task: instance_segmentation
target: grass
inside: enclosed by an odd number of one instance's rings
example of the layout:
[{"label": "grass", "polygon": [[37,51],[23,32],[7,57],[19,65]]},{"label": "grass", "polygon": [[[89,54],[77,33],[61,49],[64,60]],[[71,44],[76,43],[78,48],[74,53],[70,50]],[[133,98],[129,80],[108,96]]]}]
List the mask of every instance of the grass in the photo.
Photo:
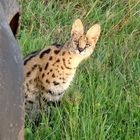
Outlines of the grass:
[{"label": "grass", "polygon": [[30,122],[26,122],[25,133],[25,140],[136,140],[140,139],[140,62],[140,0],[110,0],[106,1],[96,0],[82,0],[78,1],[68,0],[49,0],[51,1],[43,0],[19,0],[22,11],[22,23],[18,38],[19,43],[24,56],[33,51],[44,47],[55,42],[64,44],[66,40],[69,40],[71,25],[76,18],[81,18],[87,29],[95,23],[100,23],[102,28],[102,33],[95,51],[89,60],[85,61],[78,70],[74,81],[65,95],[62,101],[62,107],[52,107],[52,115],[46,118],[44,117],[40,125],[33,130]]}]

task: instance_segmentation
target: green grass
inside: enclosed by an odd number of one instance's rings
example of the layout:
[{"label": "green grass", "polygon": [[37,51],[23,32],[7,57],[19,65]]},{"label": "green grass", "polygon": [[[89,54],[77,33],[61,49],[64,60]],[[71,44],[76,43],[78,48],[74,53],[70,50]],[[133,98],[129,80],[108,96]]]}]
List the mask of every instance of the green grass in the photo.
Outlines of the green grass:
[{"label": "green grass", "polygon": [[26,140],[140,140],[140,0],[110,0],[106,1],[96,0],[56,0],[19,0],[22,11],[22,20],[21,29],[18,36],[19,43],[24,56],[29,53],[40,48],[43,48],[48,45],[55,42],[64,44],[66,40],[69,40],[71,25],[76,18],[81,18],[87,29],[95,23],[100,23],[102,28],[102,32],[95,51],[89,60],[85,61],[78,70],[74,81],[65,95],[62,101],[62,107],[52,107],[52,115],[46,118],[44,117],[39,127],[36,127],[34,132],[33,132],[31,123],[26,122],[25,135]]}]

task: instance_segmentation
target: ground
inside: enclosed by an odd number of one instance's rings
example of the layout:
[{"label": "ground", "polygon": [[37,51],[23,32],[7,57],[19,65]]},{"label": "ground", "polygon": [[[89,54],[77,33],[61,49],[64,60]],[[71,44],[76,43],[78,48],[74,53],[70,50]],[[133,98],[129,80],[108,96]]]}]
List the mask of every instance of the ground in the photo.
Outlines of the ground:
[{"label": "ground", "polygon": [[20,31],[17,37],[24,56],[29,53],[38,49],[43,48],[49,44],[56,43],[63,44],[68,38],[69,40],[71,25],[76,18],[81,18],[87,29],[95,23],[100,23],[102,30],[101,35],[96,47],[95,51],[88,61],[86,61],[79,67],[74,81],[65,95],[62,101],[62,105],[59,107],[52,107],[52,114],[46,118],[44,117],[40,125],[33,130],[31,122],[26,122],[25,131],[25,140],[62,140],[60,139],[69,140],[136,140],[140,139],[140,62],[140,0],[110,0],[106,1],[96,0],[49,0],[51,1],[43,0],[18,0],[21,7],[22,22]]}]

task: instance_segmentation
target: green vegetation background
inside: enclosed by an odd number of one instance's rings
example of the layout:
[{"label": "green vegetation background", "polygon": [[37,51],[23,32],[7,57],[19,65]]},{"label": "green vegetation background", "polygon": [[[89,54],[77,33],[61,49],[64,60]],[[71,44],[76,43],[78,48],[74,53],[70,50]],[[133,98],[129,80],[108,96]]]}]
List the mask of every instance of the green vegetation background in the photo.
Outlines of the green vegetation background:
[{"label": "green vegetation background", "polygon": [[52,107],[52,114],[46,118],[44,117],[40,125],[33,130],[31,122],[26,122],[25,131],[25,136],[26,140],[140,140],[140,0],[109,0],[105,1],[101,0],[36,0],[19,0],[21,8],[22,22],[20,31],[18,38],[24,56],[35,50],[46,47],[46,46],[55,42],[63,44],[69,39],[71,26],[73,22],[76,18],[81,18],[87,30],[90,27],[95,23],[100,23],[102,30],[100,38],[96,47],[95,51],[91,57],[81,65],[77,72],[75,79],[63,98],[61,107]]}]

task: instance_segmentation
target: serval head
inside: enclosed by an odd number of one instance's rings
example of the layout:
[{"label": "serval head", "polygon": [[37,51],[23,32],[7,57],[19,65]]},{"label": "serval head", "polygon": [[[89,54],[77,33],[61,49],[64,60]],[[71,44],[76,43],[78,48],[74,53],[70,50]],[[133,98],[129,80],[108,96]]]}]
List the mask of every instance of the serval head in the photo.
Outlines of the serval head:
[{"label": "serval head", "polygon": [[91,27],[87,32],[88,33],[84,33],[84,28],[82,23],[80,19],[76,19],[78,20],[75,20],[72,26],[71,33],[71,38],[69,42],[68,42],[66,46],[70,48],[69,49],[73,54],[74,55],[77,57],[79,57],[80,62],[81,61],[86,58],[90,56],[93,52],[98,39],[101,31],[101,28],[99,24],[96,24]]}]

